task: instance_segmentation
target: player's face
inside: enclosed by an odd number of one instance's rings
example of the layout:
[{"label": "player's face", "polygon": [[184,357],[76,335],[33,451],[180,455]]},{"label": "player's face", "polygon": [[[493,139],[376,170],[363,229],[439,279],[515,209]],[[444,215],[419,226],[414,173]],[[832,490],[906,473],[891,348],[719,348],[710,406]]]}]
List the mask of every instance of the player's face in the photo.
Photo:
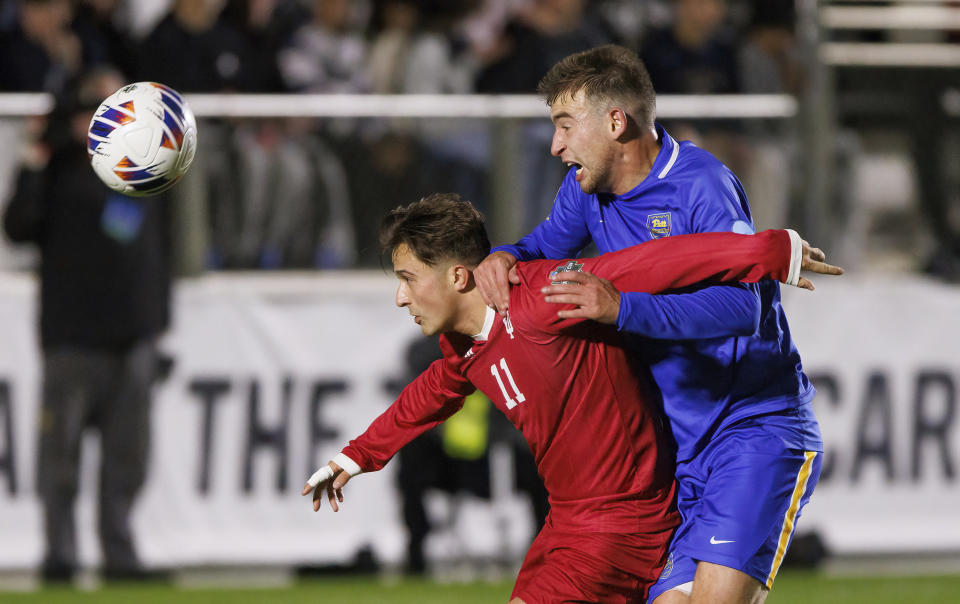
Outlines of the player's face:
[{"label": "player's face", "polygon": [[588,194],[612,191],[612,175],[615,153],[614,147],[605,127],[607,122],[601,112],[589,105],[581,91],[572,96],[563,96],[555,100],[551,108],[551,118],[555,127],[551,148],[552,155],[559,157],[565,164],[577,166],[576,180],[583,191]]},{"label": "player's face", "polygon": [[393,262],[394,272],[400,281],[396,293],[396,305],[407,308],[425,335],[432,335],[453,330],[456,316],[456,291],[450,278],[450,268],[446,265],[432,267],[423,263],[408,246],[402,244],[393,251]]}]

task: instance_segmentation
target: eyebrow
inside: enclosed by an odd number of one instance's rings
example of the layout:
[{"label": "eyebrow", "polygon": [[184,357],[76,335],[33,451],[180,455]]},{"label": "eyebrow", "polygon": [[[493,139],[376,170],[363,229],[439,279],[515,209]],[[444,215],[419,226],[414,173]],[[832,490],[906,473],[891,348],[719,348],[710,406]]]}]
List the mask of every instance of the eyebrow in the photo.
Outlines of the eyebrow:
[{"label": "eyebrow", "polygon": [[561,112],[551,115],[551,121],[555,122],[560,119],[563,118],[573,118],[570,114],[565,111],[561,111]]},{"label": "eyebrow", "polygon": [[394,272],[398,277],[409,276],[413,276],[413,273],[404,269],[398,269],[400,270],[395,270]]}]

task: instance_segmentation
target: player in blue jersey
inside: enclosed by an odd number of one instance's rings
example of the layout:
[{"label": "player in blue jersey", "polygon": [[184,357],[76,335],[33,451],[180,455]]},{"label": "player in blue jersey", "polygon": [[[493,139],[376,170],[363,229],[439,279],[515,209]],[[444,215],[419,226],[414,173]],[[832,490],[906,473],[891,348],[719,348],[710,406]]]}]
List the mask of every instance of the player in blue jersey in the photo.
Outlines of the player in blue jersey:
[{"label": "player in blue jersey", "polygon": [[[678,506],[684,519],[672,542],[670,560],[649,596],[657,604],[762,602],[773,583],[799,517],[819,478],[823,446],[811,403],[815,390],[805,375],[781,305],[779,286],[775,282],[713,286],[660,295],[617,291],[607,282],[594,276],[582,283],[550,286],[544,290],[548,301],[577,304],[577,309],[558,313],[567,317],[580,316],[615,324],[620,330],[636,334],[638,355],[648,364],[657,383],[677,446]],[[542,80],[538,91],[546,98],[555,130],[551,153],[570,166],[548,218],[515,245],[498,247],[476,270],[475,276],[486,303],[504,314],[509,310],[507,284],[511,267],[519,260],[574,257],[592,240],[601,252],[613,251],[656,238],[688,233],[721,231],[754,232],[746,194],[734,174],[709,153],[688,142],[676,141],[655,120],[655,93],[642,61],[631,51],[614,45],[571,55],[557,63]]]}]

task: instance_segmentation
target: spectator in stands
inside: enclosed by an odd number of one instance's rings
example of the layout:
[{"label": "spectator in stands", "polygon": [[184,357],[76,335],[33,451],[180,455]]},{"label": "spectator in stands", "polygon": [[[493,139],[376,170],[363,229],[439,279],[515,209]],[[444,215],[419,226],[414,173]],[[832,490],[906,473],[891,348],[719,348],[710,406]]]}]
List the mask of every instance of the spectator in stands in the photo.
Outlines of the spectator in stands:
[{"label": "spectator in stands", "polygon": [[793,0],[752,0],[750,20],[738,55],[738,76],[742,92],[750,94],[800,94],[803,81],[803,72],[795,33],[796,13]]},{"label": "spectator in stands", "polygon": [[361,93],[370,91],[370,82],[365,68],[367,45],[362,32],[354,28],[351,11],[355,5],[348,0],[314,0],[312,18],[295,32],[290,45],[280,53],[280,67],[283,78],[288,88],[295,91],[317,93]]},{"label": "spectator in stands", "polygon": [[119,69],[128,82],[136,75],[136,46],[130,35],[127,0],[79,0],[76,5],[76,13],[71,27],[81,41],[85,64],[89,66],[112,65]]},{"label": "spectator in stands", "polygon": [[225,0],[175,0],[171,10],[144,40],[139,50],[137,79],[163,82],[181,92],[221,92],[241,89],[240,83],[247,66],[242,64],[242,60],[247,54],[243,37],[231,25],[218,21]]},{"label": "spectator in stands", "polygon": [[655,89],[662,94],[714,94],[735,93],[740,91],[737,71],[735,37],[724,26],[727,11],[726,0],[674,0],[675,13],[672,26],[651,31],[645,38],[641,51],[641,57],[649,72]]},{"label": "spectator in stands", "polygon": [[39,450],[36,486],[42,502],[46,551],[42,568],[43,578],[53,581],[70,580],[78,564],[74,515],[83,437],[91,428],[99,434],[101,446],[98,503],[98,524],[106,578],[134,579],[146,576],[136,550],[130,518],[136,497],[145,481],[149,451],[151,390],[161,368],[155,339],[169,326],[170,274],[168,268],[168,203],[158,198],[131,198],[109,191],[91,170],[87,154],[87,128],[96,106],[124,83],[115,72],[101,71],[85,76],[77,88],[60,97],[43,141],[25,147],[26,153],[13,196],[4,215],[4,228],[13,242],[33,242],[40,250],[39,336],[43,355],[42,408],[39,423]]},{"label": "spectator in stands", "polygon": [[18,24],[11,31],[0,33],[0,92],[43,91],[57,93],[63,89],[67,81],[82,68],[81,42],[69,28],[73,9],[68,0],[19,0]]},{"label": "spectator in stands", "polygon": [[586,0],[533,0],[515,14],[507,24],[499,42],[499,57],[491,61],[479,74],[476,87],[478,92],[528,94],[552,65],[569,54],[605,44],[611,41],[607,33],[593,22],[591,13],[586,10]]},{"label": "spectator in stands", "polygon": [[286,88],[279,70],[279,51],[288,43],[297,27],[310,17],[309,13],[298,0],[234,0],[227,3],[220,20],[226,25],[239,32],[244,39],[242,63],[244,67],[238,77],[238,89],[245,92],[284,92]]}]

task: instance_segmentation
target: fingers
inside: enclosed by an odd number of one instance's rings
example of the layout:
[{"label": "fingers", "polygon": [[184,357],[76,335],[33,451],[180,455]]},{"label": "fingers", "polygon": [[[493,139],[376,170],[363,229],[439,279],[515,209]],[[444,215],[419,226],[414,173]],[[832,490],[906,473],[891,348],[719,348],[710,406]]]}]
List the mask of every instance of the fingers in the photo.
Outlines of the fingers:
[{"label": "fingers", "polygon": [[334,512],[339,512],[338,498],[342,502],[342,495],[337,496],[338,490],[333,487],[333,482],[326,484],[326,493],[328,501],[330,505]]},{"label": "fingers", "polygon": [[498,251],[488,256],[474,271],[474,275],[481,297],[486,305],[497,310],[500,314],[505,314],[509,306],[509,282],[519,282],[514,269],[517,261],[514,256],[506,252]]},{"label": "fingers", "polygon": [[797,284],[797,287],[811,291],[815,290],[813,283],[804,277],[800,277]]},{"label": "fingers", "polygon": [[820,274],[835,275],[840,275],[844,274],[844,270],[842,267],[831,265],[821,261],[805,260],[802,265],[803,270]]},{"label": "fingers", "polygon": [[516,264],[509,269],[508,274],[508,278],[509,282],[515,285],[520,285],[520,280],[517,271]]}]

